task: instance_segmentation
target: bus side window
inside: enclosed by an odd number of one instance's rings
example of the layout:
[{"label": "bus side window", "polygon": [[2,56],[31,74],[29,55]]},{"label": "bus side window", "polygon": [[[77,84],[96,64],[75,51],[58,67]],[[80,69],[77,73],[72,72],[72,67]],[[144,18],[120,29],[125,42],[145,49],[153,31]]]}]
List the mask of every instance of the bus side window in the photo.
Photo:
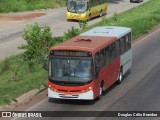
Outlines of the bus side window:
[{"label": "bus side window", "polygon": [[87,11],[91,6],[92,8],[92,3],[91,2],[87,2]]},{"label": "bus side window", "polygon": [[109,54],[109,47],[106,47],[105,50],[105,58],[106,56],[105,61],[105,65],[108,65],[109,63],[109,59],[110,61],[109,57],[110,59]]},{"label": "bus side window", "polygon": [[128,48],[131,48],[132,40],[132,35],[133,34],[129,33],[129,44],[130,42],[129,46],[131,47]]},{"label": "bus side window", "polygon": [[131,33],[129,33],[126,38],[126,43],[127,49],[128,51],[131,47]]},{"label": "bus side window", "polygon": [[128,48],[131,48],[132,40],[131,42],[132,38],[131,33],[129,33],[129,45],[130,47]]},{"label": "bus side window", "polygon": [[113,44],[109,45],[109,63],[113,61],[115,59],[116,55],[115,52],[116,54],[115,47],[115,43],[111,43]]},{"label": "bus side window", "polygon": [[115,45],[115,43],[113,43],[111,44],[112,48],[112,52],[110,53],[112,53],[111,57],[111,61],[115,60],[116,56]]},{"label": "bus side window", "polygon": [[99,64],[99,53],[98,51],[95,55],[95,63],[98,64]]},{"label": "bus side window", "polygon": [[99,53],[98,51],[95,55],[95,59],[94,57],[95,61],[95,70],[97,74],[100,69],[100,61],[99,57],[100,59]]},{"label": "bus side window", "polygon": [[123,38],[120,38],[120,42],[121,50],[121,54],[125,53],[126,50],[125,45],[126,41],[125,43],[125,37],[121,37]]},{"label": "bus side window", "polygon": [[120,57],[120,41],[119,40],[115,42],[116,55],[116,59],[119,55]]},{"label": "bus side window", "polygon": [[102,1],[103,0],[98,0],[98,4],[100,5]]},{"label": "bus side window", "polygon": [[103,48],[100,52],[100,66],[102,69],[105,65],[105,59],[104,54],[104,50]]},{"label": "bus side window", "polygon": [[113,46],[109,45],[109,49],[108,53],[109,51],[109,57],[108,55],[109,59],[109,64],[112,60],[112,47]]},{"label": "bus side window", "polygon": [[122,54],[129,50],[131,47],[131,33],[128,34],[121,38],[120,39],[121,53]]},{"label": "bus side window", "polygon": [[108,1],[106,0],[102,0],[102,3],[108,3]]},{"label": "bus side window", "polygon": [[89,6],[92,7],[94,6],[94,4],[93,0],[89,1],[91,2],[87,2],[91,5]]}]

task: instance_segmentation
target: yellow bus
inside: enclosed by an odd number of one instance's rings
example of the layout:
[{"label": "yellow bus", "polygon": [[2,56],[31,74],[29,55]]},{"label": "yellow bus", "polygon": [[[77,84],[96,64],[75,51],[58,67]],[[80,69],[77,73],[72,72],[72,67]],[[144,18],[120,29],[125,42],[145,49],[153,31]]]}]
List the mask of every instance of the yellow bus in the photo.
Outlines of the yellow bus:
[{"label": "yellow bus", "polygon": [[67,0],[67,11],[66,16],[67,20],[80,20],[84,21],[87,20],[87,21],[94,17],[98,16],[102,17],[101,16],[106,13],[108,5],[108,0]]}]

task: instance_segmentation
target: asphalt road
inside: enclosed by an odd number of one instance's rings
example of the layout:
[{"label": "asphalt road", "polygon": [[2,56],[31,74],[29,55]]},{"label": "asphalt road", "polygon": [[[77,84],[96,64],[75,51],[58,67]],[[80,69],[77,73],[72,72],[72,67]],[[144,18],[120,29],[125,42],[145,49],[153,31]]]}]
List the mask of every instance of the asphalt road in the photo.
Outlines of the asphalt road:
[{"label": "asphalt road", "polygon": [[[160,49],[159,45],[160,43],[159,37],[160,39],[160,29],[159,29],[132,45],[133,53],[133,65],[131,71],[128,75],[126,75],[121,85],[114,85],[108,90],[105,93],[100,100],[96,101],[88,101],[66,100],[55,100],[51,102],[48,102],[48,98],[46,97],[46,93],[43,93],[44,99],[43,99],[35,104],[28,108],[27,111],[160,111],[160,96],[159,92],[160,80]],[[79,120],[83,119],[88,120],[123,120],[127,119],[132,120],[159,120],[159,118],[153,117],[146,118],[139,117],[126,118],[118,117],[120,118],[110,117],[106,118],[102,117],[97,118],[95,117],[82,117],[84,118],[74,117],[57,117],[53,118],[46,118],[44,119],[51,120],[55,119],[66,120]],[[38,120],[40,119],[39,117]]]},{"label": "asphalt road", "polygon": [[[65,16],[66,12],[66,8],[62,8],[58,9],[44,10],[29,12],[17,13],[5,15],[2,16],[21,16],[26,15],[30,13],[44,13],[47,15],[37,18],[31,19],[18,21],[16,20],[1,20],[0,18],[0,59],[4,59],[4,58],[21,52],[23,51],[18,50],[17,47],[23,45],[21,44],[25,44],[25,42],[22,38],[23,29],[28,25],[32,24],[36,22],[41,26],[47,26],[51,27],[52,33],[53,31],[53,36],[60,36],[64,34],[64,32],[65,32],[73,26],[76,28],[79,28],[78,22],[67,22]],[[130,3],[129,0],[109,0],[109,5],[107,13],[104,17],[108,17],[112,16],[115,12],[119,13],[127,10],[134,7],[142,4],[150,0],[144,0],[144,2],[142,3]],[[88,25],[91,25],[100,21],[101,19],[102,18],[97,18],[88,22]]]}]

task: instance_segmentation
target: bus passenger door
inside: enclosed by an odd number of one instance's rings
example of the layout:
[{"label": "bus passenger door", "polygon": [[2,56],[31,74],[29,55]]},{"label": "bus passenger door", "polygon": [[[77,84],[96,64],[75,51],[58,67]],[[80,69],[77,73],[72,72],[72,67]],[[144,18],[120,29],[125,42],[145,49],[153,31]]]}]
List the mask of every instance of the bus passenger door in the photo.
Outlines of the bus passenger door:
[{"label": "bus passenger door", "polygon": [[107,62],[108,66],[107,66],[109,70],[109,75],[108,86],[106,87],[110,87],[116,80],[117,74],[117,61],[115,60],[116,58],[115,43],[110,44],[107,48],[106,52]]},{"label": "bus passenger door", "polygon": [[118,58],[119,54],[118,56],[119,53],[115,52],[117,51],[117,46],[119,45],[115,42],[111,44],[110,47],[110,57],[111,65],[110,69],[111,75],[111,79],[112,83],[110,84],[113,84],[117,79],[118,74],[120,65],[120,59]]},{"label": "bus passenger door", "polygon": [[95,63],[94,61],[95,65],[95,74],[94,89],[94,97],[97,97],[99,94],[101,82],[103,78],[104,74],[104,70],[100,69],[102,68],[100,58],[100,52],[97,52],[95,55],[94,59]]}]

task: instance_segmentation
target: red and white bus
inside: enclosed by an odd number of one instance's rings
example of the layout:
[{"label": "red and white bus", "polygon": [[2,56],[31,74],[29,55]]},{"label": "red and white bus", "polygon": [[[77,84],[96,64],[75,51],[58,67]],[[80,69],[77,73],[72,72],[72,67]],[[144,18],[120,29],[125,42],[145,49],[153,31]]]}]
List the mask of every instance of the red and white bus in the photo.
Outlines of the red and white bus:
[{"label": "red and white bus", "polygon": [[116,82],[121,83],[124,74],[131,68],[132,62],[131,36],[131,29],[126,27],[106,26],[96,27],[71,39],[60,44],[50,49],[49,54],[49,61],[48,68],[49,72],[48,91],[48,98],[69,99],[74,99],[93,100],[96,98],[101,96],[103,91],[107,89]]}]

